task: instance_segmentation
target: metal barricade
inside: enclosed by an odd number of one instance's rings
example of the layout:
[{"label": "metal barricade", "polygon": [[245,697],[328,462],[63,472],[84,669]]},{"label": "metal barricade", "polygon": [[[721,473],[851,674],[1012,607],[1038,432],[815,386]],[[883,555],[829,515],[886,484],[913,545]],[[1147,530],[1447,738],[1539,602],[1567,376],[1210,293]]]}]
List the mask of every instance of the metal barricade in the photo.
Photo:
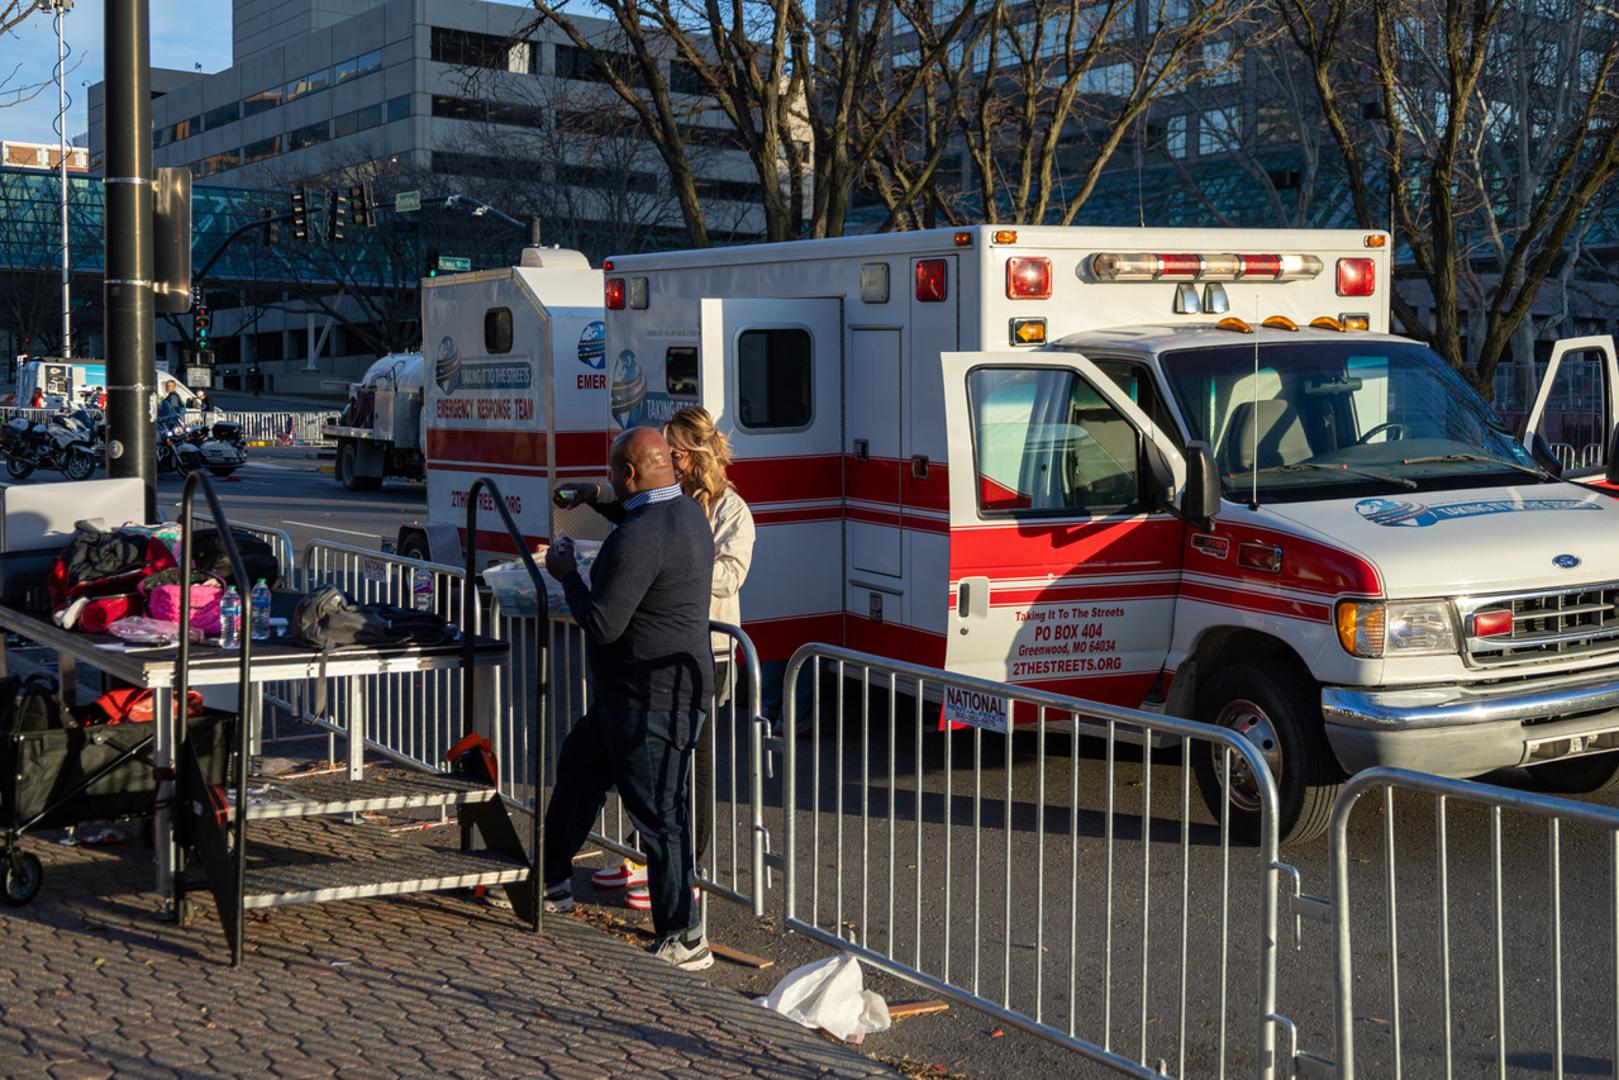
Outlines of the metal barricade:
[{"label": "metal barricade", "polygon": [[321,430],[334,413],[334,409],[328,410],[297,412],[289,411],[269,412],[222,410],[214,410],[207,414],[209,421],[226,421],[241,425],[243,438],[249,442],[276,445],[326,445],[327,441]]},{"label": "metal barricade", "polygon": [[[456,669],[359,677],[346,680],[345,693],[328,697],[325,715],[314,716],[314,683],[275,684],[276,704],[283,704],[292,714],[318,724],[335,733],[348,733],[356,723],[368,747],[404,763],[435,770],[446,769],[445,752],[467,730],[461,716],[463,679],[477,676]],[[301,585],[306,592],[327,585],[338,587],[361,603],[387,603],[406,608],[414,606],[419,594],[426,607],[426,582],[431,585],[432,609],[454,623],[460,619],[464,569],[317,539],[305,548]],[[351,775],[359,771],[359,742],[348,745]]]},{"label": "metal barricade", "polygon": [[[731,644],[719,650],[739,658],[726,666],[702,736],[706,760],[713,764],[709,776],[700,776],[702,759],[694,761],[691,813],[698,851],[698,879],[705,892],[747,906],[757,917],[765,914],[764,896],[767,885],[762,869],[768,845],[761,802],[753,796],[762,791],[764,722],[760,705],[761,683],[758,659],[751,640],[737,627],[714,623],[710,630]],[[534,805],[532,778],[527,775],[527,733],[535,729],[523,720],[522,703],[542,700],[547,711],[549,744],[544,748],[543,774],[554,779],[560,744],[594,701],[585,660],[584,632],[568,618],[509,617],[498,611],[487,632],[512,644],[511,663],[501,671],[497,693],[499,724],[496,752],[501,767],[501,792],[527,809]],[[633,828],[616,794],[610,798],[591,836],[593,844],[640,861]],[[537,636],[544,633],[547,668],[542,686],[535,683]],[[697,835],[699,822],[707,822],[706,836]]]},{"label": "metal barricade", "polygon": [[[811,698],[809,732],[785,739],[783,853],[769,863],[783,870],[783,925],[1129,1076],[1224,1076],[1231,1072],[1274,1076],[1278,894],[1276,788],[1254,746],[1227,729],[953,674],[829,646],[801,647],[788,666],[784,699],[788,732],[796,729],[801,697]],[[1219,790],[1228,795],[1234,772],[1251,776],[1262,819],[1258,849],[1233,848],[1228,811],[1211,823],[1194,822],[1191,765],[1203,753]],[[1125,769],[1139,773],[1139,806],[1117,806],[1114,785]],[[1191,935],[1194,905],[1218,908],[1218,935]],[[1116,904],[1115,876],[1137,867],[1139,898]],[[1237,940],[1229,934],[1232,905],[1251,913]],[[976,725],[948,731],[946,715]],[[808,696],[796,688],[800,677],[813,679]],[[1077,732],[1100,739],[1082,747]]]},{"label": "metal barricade", "polygon": [[[1608,1075],[1619,1058],[1619,809],[1499,786],[1381,767],[1348,780],[1335,803],[1329,831],[1330,900],[1305,898],[1295,909],[1331,924],[1332,963],[1307,965],[1316,977],[1298,988],[1299,1001],[1333,1000],[1333,1014],[1319,1026],[1336,1032],[1336,1062],[1311,1053],[1296,1057],[1294,1075],[1313,1077],[1446,1077],[1462,1074]],[[1355,856],[1381,837],[1382,859]],[[1321,983],[1331,973],[1331,994]]]}]

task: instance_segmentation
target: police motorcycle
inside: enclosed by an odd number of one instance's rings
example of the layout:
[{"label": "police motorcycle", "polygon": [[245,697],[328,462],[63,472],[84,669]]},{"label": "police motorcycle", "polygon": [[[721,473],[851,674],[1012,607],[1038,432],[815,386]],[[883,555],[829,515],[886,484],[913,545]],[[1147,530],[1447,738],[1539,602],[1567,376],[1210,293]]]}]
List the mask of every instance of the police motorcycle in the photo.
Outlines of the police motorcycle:
[{"label": "police motorcycle", "polygon": [[59,469],[68,480],[76,481],[88,479],[93,475],[101,460],[101,421],[91,410],[80,408],[70,413],[57,414],[42,423],[17,416],[0,426],[0,449],[5,455],[6,470],[12,479],[21,481],[40,468]]},{"label": "police motorcycle", "polygon": [[217,477],[228,477],[246,463],[245,441],[239,424],[221,421],[209,426],[199,421],[188,421],[183,413],[159,414],[157,439],[157,465],[161,472],[176,472],[183,476],[204,468]]}]

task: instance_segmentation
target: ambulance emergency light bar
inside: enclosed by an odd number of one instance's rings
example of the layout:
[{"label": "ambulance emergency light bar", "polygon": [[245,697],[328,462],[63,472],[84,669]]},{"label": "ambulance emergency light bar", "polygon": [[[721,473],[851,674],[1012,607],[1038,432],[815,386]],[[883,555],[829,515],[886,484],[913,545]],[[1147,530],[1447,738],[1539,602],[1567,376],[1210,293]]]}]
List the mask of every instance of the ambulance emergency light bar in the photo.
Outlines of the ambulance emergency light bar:
[{"label": "ambulance emergency light bar", "polygon": [[1091,271],[1098,280],[1114,282],[1138,282],[1168,280],[1196,281],[1284,281],[1311,280],[1319,276],[1323,269],[1322,259],[1310,254],[1223,254],[1118,252],[1100,252],[1091,257]]}]

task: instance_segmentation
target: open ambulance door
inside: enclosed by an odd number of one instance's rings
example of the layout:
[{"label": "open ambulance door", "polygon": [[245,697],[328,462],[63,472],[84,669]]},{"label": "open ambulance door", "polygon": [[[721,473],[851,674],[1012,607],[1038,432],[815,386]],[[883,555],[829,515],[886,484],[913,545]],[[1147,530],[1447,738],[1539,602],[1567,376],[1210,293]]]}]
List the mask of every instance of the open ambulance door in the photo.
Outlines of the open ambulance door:
[{"label": "open ambulance door", "polygon": [[1611,487],[1610,469],[1614,464],[1616,426],[1619,422],[1619,363],[1611,336],[1601,335],[1559,340],[1555,343],[1524,428],[1523,446],[1533,453],[1537,436],[1562,465],[1565,479]]},{"label": "open ambulance door", "polygon": [[1172,508],[1184,485],[1184,465],[1172,442],[1118,386],[1091,361],[1073,352],[1008,352],[942,353],[944,393],[950,452],[950,601],[947,665],[952,671],[1132,706],[1140,705],[1158,678],[1170,646],[1181,568],[1184,525]]},{"label": "open ambulance door", "polygon": [[734,459],[728,475],[749,506],[757,529],[753,560],[741,595],[748,630],[764,660],[785,659],[802,643],[842,641],[842,502],[841,441],[842,307],[838,299],[709,299],[700,300],[700,362],[697,397],[730,441]]}]

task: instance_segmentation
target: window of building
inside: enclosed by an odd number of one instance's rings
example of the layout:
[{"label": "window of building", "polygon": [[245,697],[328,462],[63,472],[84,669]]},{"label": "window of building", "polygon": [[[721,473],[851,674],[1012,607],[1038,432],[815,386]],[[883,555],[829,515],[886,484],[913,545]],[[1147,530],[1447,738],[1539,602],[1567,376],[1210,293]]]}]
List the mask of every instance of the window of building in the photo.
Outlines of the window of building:
[{"label": "window of building", "polygon": [[283,87],[278,86],[249,96],[242,101],[242,116],[253,116],[279,106],[282,102]]},{"label": "window of building", "polygon": [[338,84],[380,70],[382,65],[382,50],[374,50],[360,56],[342,62],[334,66],[334,83]]},{"label": "window of building", "polygon": [[669,85],[672,92],[691,95],[702,95],[708,90],[704,80],[695,67],[685,61],[671,60],[669,71]]},{"label": "window of building", "polygon": [[245,146],[242,151],[243,164],[251,164],[278,155],[281,151],[281,136],[277,135]]},{"label": "window of building", "polygon": [[156,145],[165,146],[185,139],[200,132],[201,117],[197,116],[177,122],[161,130]]},{"label": "window of building", "polygon": [[503,354],[511,351],[513,344],[513,321],[511,309],[506,306],[487,310],[484,321],[484,342],[486,351],[493,355]]},{"label": "window of building", "polygon": [[1080,76],[1079,90],[1083,93],[1122,96],[1130,95],[1134,82],[1134,70],[1129,63],[1116,63],[1091,67]]},{"label": "window of building", "polygon": [[463,68],[473,67],[532,74],[536,71],[534,42],[526,40],[514,40],[498,36],[438,27],[433,27],[431,37],[431,60]]},{"label": "window of building", "polygon": [[386,116],[388,123],[408,118],[411,114],[411,100],[409,95],[403,95],[389,100],[386,105]]},{"label": "window of building", "polygon": [[757,202],[762,200],[762,187],[757,181],[698,179],[693,182],[699,197],[747,202]]},{"label": "window of building", "polygon": [[302,149],[325,141],[330,138],[330,121],[321,121],[289,132],[287,136],[287,147],[289,151]]},{"label": "window of building", "polygon": [[290,81],[283,88],[284,101],[289,102],[324,89],[330,84],[330,69],[324,69],[301,78]]},{"label": "window of building", "polygon": [[[583,81],[605,82],[609,81],[609,73],[598,60],[596,54],[575,46],[559,44],[556,48],[556,73],[559,78]],[[643,86],[644,82],[638,66],[631,55],[604,50],[597,50],[597,54],[604,58],[612,73],[630,86]]]},{"label": "window of building", "polygon": [[1241,141],[1241,124],[1239,106],[1226,106],[1207,110],[1200,117],[1198,149],[1200,154],[1218,154],[1237,149]]},{"label": "window of building", "polygon": [[968,393],[974,440],[974,456],[980,513],[985,516],[1093,516],[1137,513],[1141,506],[1138,460],[1139,435],[1131,424],[1074,371],[1060,369],[979,368],[968,374]]},{"label": "window of building", "polygon": [[737,347],[738,422],[745,428],[756,430],[804,428],[812,419],[812,347],[810,335],[802,329],[761,329],[744,331],[739,337]]},{"label": "window of building", "polygon": [[238,167],[241,163],[241,158],[238,152],[233,150],[211,156],[192,163],[190,169],[194,177],[200,178],[214,175]]},{"label": "window of building", "polygon": [[1237,82],[1241,76],[1241,61],[1233,61],[1233,50],[1231,41],[1215,41],[1206,43],[1203,47],[1203,66],[1206,73],[1205,82],[1214,85],[1225,85]]},{"label": "window of building", "polygon": [[443,151],[433,151],[431,158],[432,172],[447,175],[496,177],[508,177],[526,172],[537,173],[540,167],[538,162],[496,156]]},{"label": "window of building", "polygon": [[1187,153],[1188,116],[1184,114],[1169,117],[1165,125],[1164,150],[1168,156],[1178,158],[1185,157]]},{"label": "window of building", "polygon": [[379,125],[383,122],[383,107],[380,102],[340,116],[334,119],[335,137],[341,137],[357,133]]},{"label": "window of building", "polygon": [[231,102],[230,104],[220,107],[203,114],[202,121],[203,130],[212,131],[238,121],[241,115],[239,102]]},{"label": "window of building", "polygon": [[667,393],[672,397],[695,398],[698,393],[698,357],[697,348],[690,346],[671,346],[666,351],[665,364]]},{"label": "window of building", "polygon": [[608,192],[625,192],[634,194],[655,195],[660,191],[660,181],[657,173],[580,165],[559,164],[556,169],[556,178],[558,183],[570,186]]}]

